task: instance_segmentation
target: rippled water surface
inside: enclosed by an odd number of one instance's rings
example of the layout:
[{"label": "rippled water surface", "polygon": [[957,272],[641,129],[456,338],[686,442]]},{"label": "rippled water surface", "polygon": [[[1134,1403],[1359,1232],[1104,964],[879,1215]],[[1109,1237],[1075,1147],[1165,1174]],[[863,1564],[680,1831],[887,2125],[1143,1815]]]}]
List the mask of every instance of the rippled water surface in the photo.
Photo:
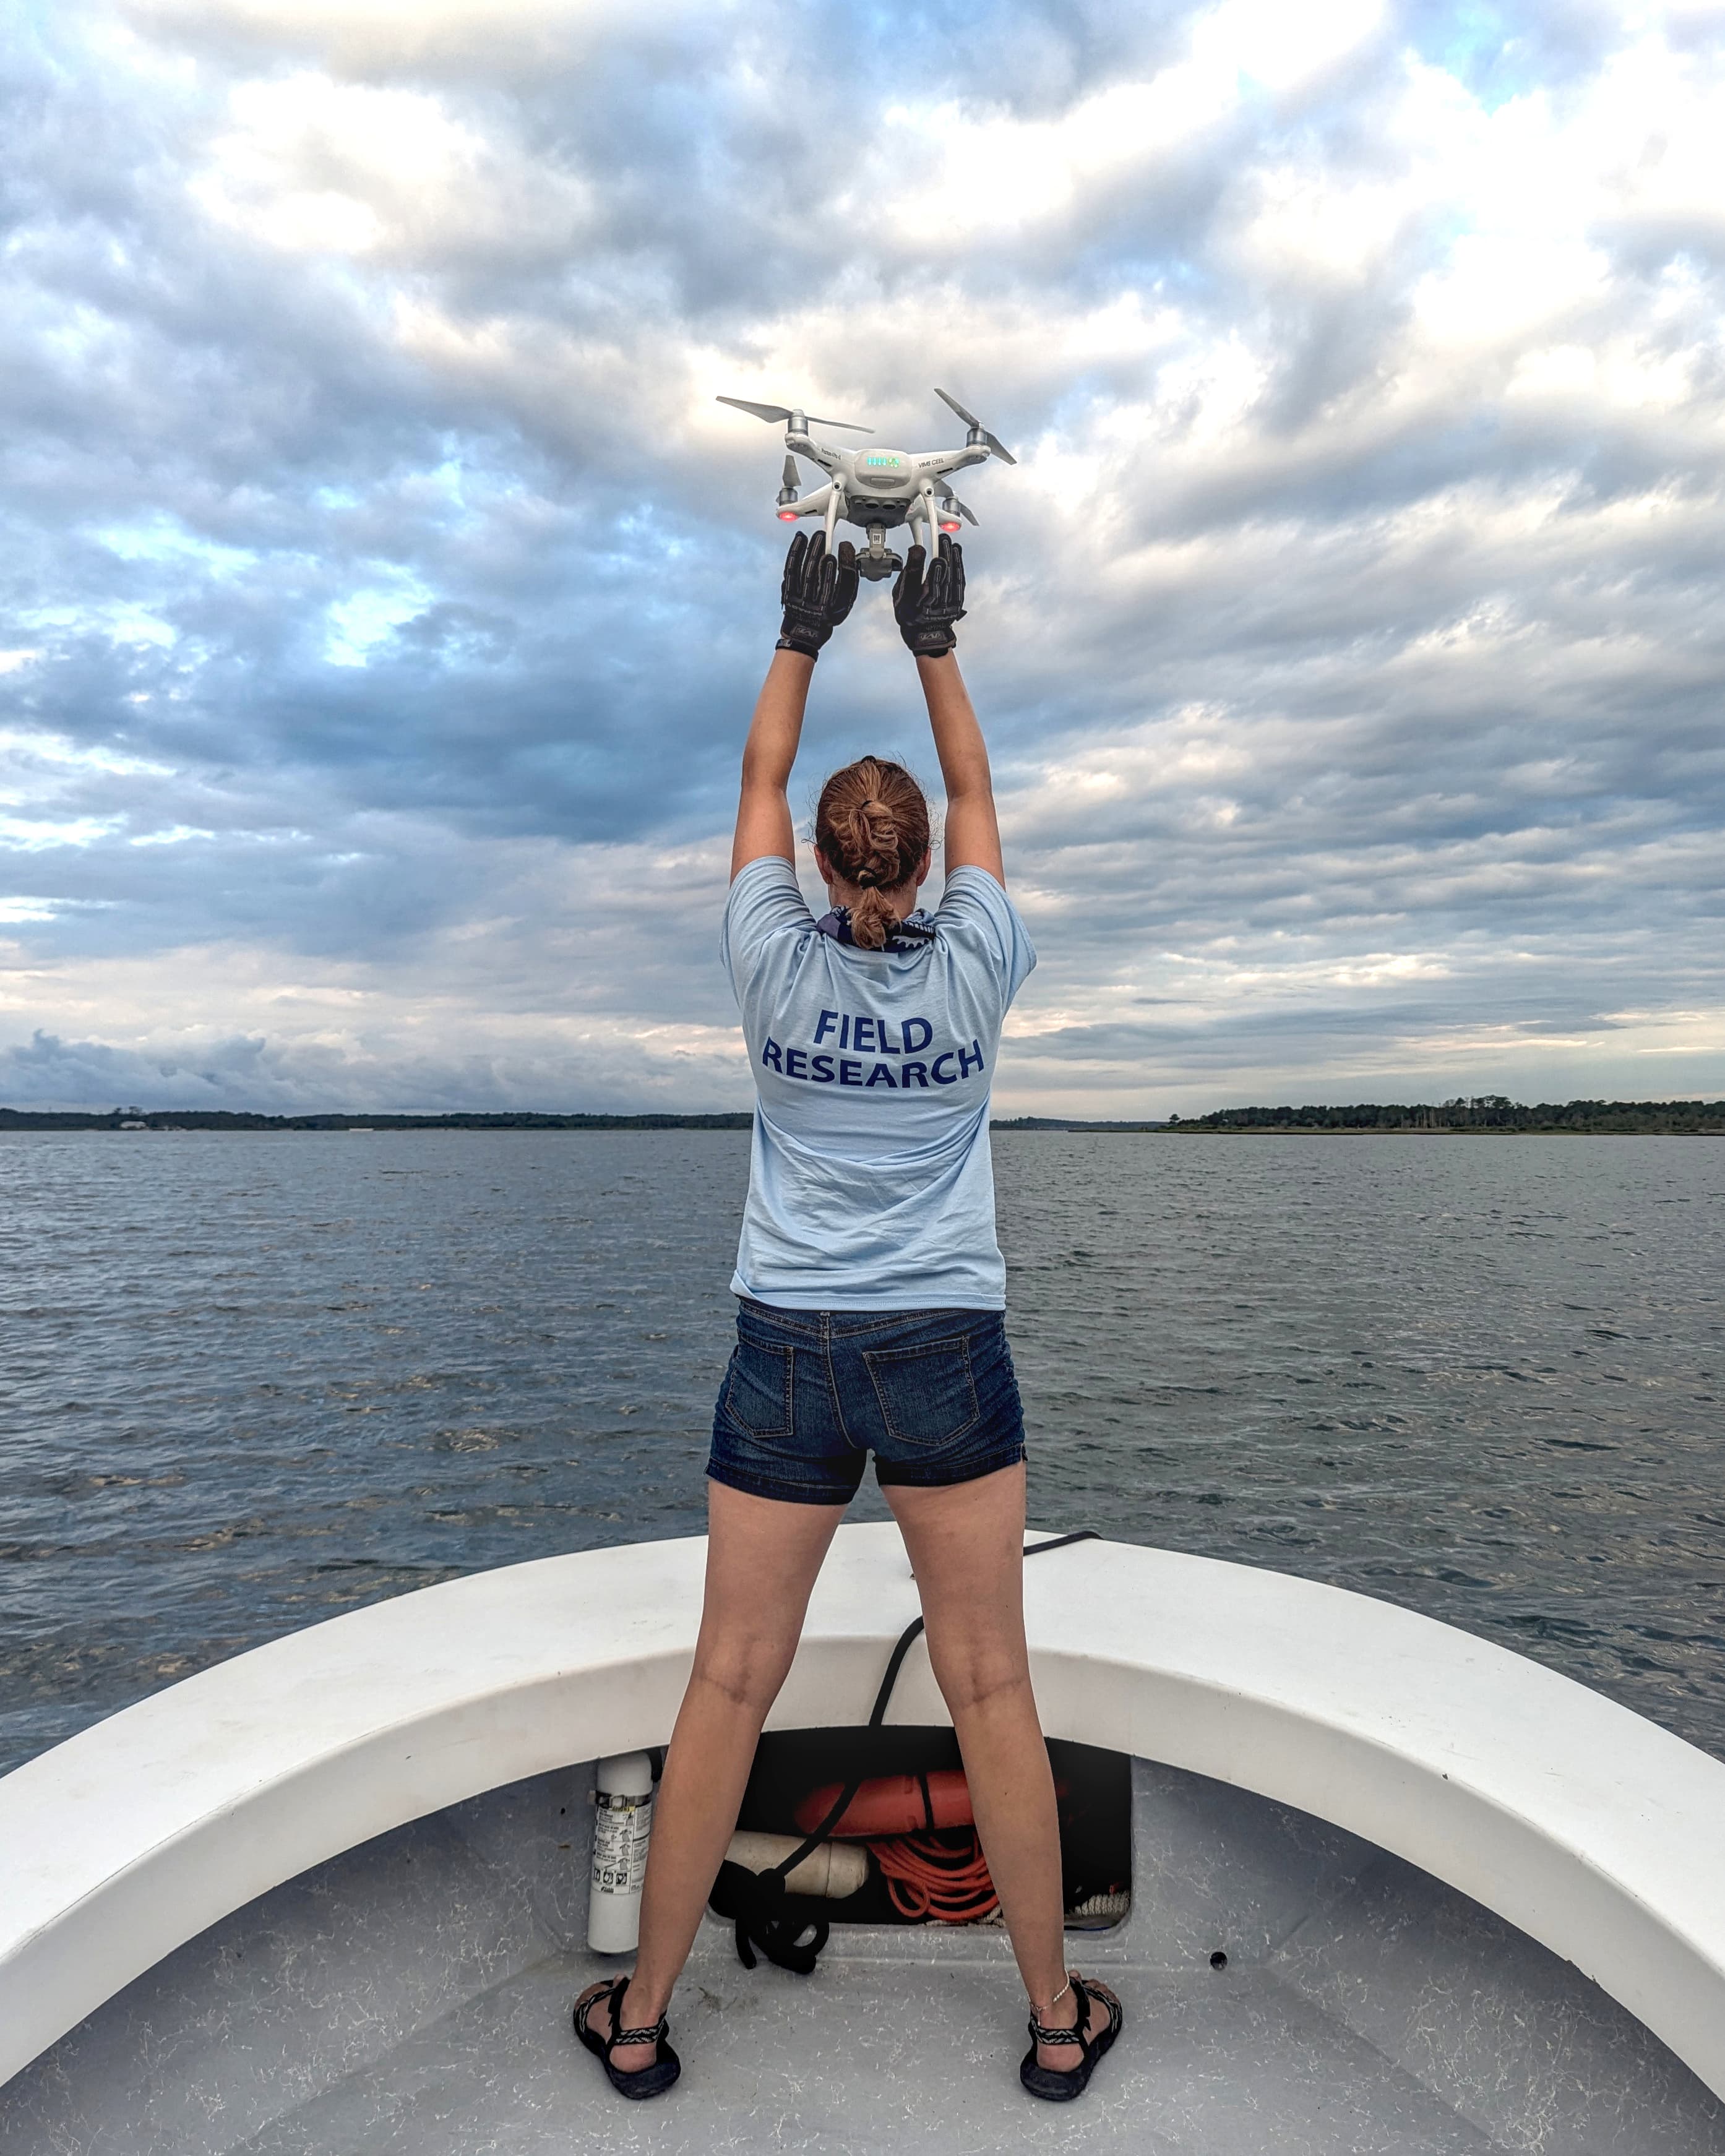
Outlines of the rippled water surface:
[{"label": "rippled water surface", "polygon": [[[0,1767],[210,1661],[348,1606],[486,1565],[604,1542],[698,1532],[710,1407],[728,1344],[730,1263],[747,1165],[745,1133],[95,1134],[0,1137]],[[995,1147],[1014,1342],[1031,1432],[1033,1517],[1319,1577],[1429,1611],[1555,1665],[1725,1755],[1725,1510],[1720,1401],[1725,1392],[1725,1144],[1702,1139],[1216,1138],[1003,1133]]]}]

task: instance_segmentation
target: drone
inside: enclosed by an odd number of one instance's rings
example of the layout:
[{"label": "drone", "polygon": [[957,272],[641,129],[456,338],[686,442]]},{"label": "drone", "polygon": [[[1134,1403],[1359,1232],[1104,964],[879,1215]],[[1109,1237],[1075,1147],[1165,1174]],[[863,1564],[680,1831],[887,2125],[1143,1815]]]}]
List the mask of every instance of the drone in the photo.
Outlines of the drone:
[{"label": "drone", "polygon": [[[948,485],[946,475],[985,462],[992,454],[1011,465],[1018,461],[978,419],[947,393],[937,388],[935,393],[969,429],[963,449],[915,454],[881,449],[845,449],[814,440],[808,429],[814,425],[867,434],[873,429],[854,424],[809,417],[801,411],[722,395],[716,400],[785,429],[786,454],[776,514],[783,523],[821,512],[824,516],[826,543],[831,548],[836,524],[842,519],[865,530],[868,545],[858,553],[857,571],[865,580],[880,581],[898,572],[903,562],[886,544],[886,531],[908,524],[912,543],[922,543],[931,557],[937,549],[937,531],[956,536],[965,521],[974,526],[979,521]],[[808,459],[829,475],[828,483],[799,500],[797,455]]]}]

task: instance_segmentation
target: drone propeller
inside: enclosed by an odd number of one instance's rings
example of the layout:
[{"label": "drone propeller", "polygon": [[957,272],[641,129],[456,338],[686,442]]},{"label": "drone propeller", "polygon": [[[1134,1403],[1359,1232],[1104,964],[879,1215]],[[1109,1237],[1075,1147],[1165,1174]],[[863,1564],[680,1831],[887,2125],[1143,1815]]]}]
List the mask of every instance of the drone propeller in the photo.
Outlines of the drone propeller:
[{"label": "drone propeller", "polygon": [[973,511],[960,500],[948,485],[942,482],[936,489],[937,498],[973,526],[978,526],[979,521]]},{"label": "drone propeller", "polygon": [[1009,465],[1015,465],[1017,460],[1004,446],[993,434],[983,428],[979,420],[944,390],[936,388],[935,393],[957,416],[964,421],[972,431],[973,439],[986,444],[991,452]]},{"label": "drone propeller", "polygon": [[793,505],[797,502],[798,488],[798,471],[794,457],[788,453],[784,460],[782,485],[777,498],[779,506],[778,512],[780,521],[794,521],[800,513]]},{"label": "drone propeller", "polygon": [[787,408],[720,395],[716,400],[750,413],[770,424],[788,423],[801,416],[808,425],[818,425],[870,434],[874,430],[869,427],[798,413]]}]

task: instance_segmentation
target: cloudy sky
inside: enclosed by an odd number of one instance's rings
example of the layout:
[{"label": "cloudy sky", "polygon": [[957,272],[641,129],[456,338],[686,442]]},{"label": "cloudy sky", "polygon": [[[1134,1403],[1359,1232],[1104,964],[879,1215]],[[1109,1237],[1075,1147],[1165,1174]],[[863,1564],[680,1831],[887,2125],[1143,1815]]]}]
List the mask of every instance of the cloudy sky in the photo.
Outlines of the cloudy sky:
[{"label": "cloudy sky", "polygon": [[[803,402],[914,449],[958,439],[933,383],[970,403],[1021,459],[972,475],[971,608],[960,649],[995,751],[1012,882],[1040,949],[996,1092],[1001,1110],[1154,1115],[1246,1101],[1725,1092],[1721,887],[1725,646],[1725,7],[1583,0],[949,1],[877,10],[814,0],[13,0],[4,11],[0,321],[0,1101],[272,1107],[716,1107],[749,1098],[715,946],[740,740],[776,629],[778,435],[714,397]],[[911,669],[875,588],[819,667],[798,808],[834,762],[880,747],[933,774]]]}]

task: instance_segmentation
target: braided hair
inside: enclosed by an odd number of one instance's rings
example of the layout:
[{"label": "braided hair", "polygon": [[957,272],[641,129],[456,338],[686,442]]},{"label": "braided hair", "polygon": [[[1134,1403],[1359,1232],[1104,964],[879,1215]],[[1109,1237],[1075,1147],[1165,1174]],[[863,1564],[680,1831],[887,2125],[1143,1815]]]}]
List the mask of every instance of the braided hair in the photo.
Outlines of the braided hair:
[{"label": "braided hair", "polygon": [[880,950],[901,924],[882,894],[898,888],[915,877],[929,848],[930,819],[927,802],[915,778],[899,764],[869,756],[833,773],[821,790],[815,820],[814,841],[837,877],[860,887],[860,897],[850,910],[852,942],[864,948]]}]

